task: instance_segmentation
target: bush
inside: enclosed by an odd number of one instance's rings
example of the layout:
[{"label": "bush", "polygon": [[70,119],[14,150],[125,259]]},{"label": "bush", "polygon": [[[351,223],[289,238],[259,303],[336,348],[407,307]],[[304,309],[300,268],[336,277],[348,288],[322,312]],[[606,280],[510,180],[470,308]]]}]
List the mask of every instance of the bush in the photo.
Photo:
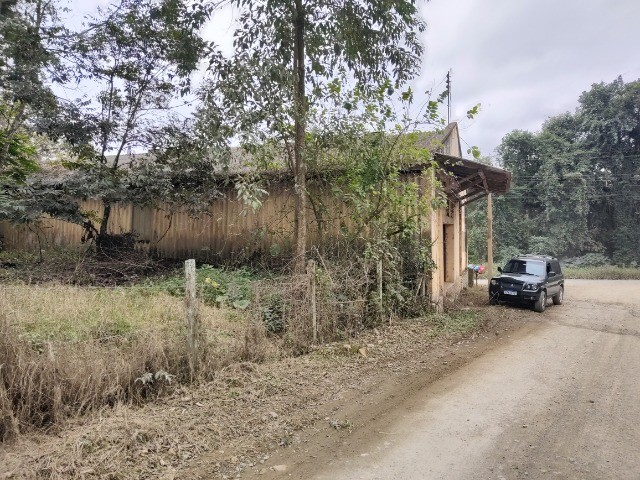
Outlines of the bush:
[{"label": "bush", "polygon": [[640,268],[624,268],[608,265],[596,267],[575,267],[569,266],[563,269],[563,272],[566,278],[581,279],[616,280],[640,280]]},{"label": "bush", "polygon": [[563,263],[568,266],[579,268],[594,267],[599,267],[607,265],[610,265],[610,259],[602,253],[588,253],[579,257],[566,259]]},{"label": "bush", "polygon": [[286,321],[284,315],[284,300],[281,294],[273,293],[261,299],[259,307],[261,314],[261,319],[268,333],[273,334],[281,334],[285,331],[286,325]]},{"label": "bush", "polygon": [[[226,306],[241,310],[246,309],[251,301],[251,285],[256,275],[247,269],[227,269],[217,268],[203,263],[196,271],[196,279],[199,299],[206,305],[219,307]],[[184,297],[185,292],[184,279],[182,275],[175,275],[158,282],[150,283],[148,285],[178,297]]]},{"label": "bush", "polygon": [[523,253],[518,247],[512,246],[506,246],[498,249],[497,254],[498,261],[497,262],[498,265],[505,265],[510,259],[515,257]]}]

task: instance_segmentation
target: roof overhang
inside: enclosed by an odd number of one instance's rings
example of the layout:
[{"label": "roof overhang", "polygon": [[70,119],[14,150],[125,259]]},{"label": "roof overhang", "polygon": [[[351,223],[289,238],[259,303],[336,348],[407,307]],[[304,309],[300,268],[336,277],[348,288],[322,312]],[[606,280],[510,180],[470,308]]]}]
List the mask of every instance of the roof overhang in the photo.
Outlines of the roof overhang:
[{"label": "roof overhang", "polygon": [[509,191],[511,179],[511,173],[503,169],[458,157],[441,154],[435,154],[435,159],[441,166],[443,171],[441,175],[444,191],[448,197],[454,197],[462,206],[484,197],[490,193],[495,194],[504,194]]}]

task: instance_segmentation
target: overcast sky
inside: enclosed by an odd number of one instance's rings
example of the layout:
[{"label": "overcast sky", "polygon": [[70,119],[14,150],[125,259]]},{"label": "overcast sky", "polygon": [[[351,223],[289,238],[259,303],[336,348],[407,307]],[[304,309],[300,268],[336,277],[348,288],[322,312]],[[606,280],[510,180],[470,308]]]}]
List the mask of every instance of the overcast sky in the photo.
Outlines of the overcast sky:
[{"label": "overcast sky", "polygon": [[[485,156],[491,154],[504,135],[514,129],[538,130],[547,117],[576,109],[578,96],[595,82],[610,82],[621,74],[626,82],[640,79],[640,27],[640,0],[432,0],[421,9],[429,27],[424,35],[425,53],[421,75],[413,82],[416,94],[433,88],[438,92],[444,89],[444,78],[448,70],[452,70],[452,120],[459,120],[463,151],[472,145],[477,145]],[[228,7],[207,27],[206,35],[230,51],[234,12]],[[108,4],[109,0],[72,0],[72,13],[75,21],[93,10],[97,4]],[[465,120],[465,112],[477,103],[482,105],[481,114],[472,121]]]}]

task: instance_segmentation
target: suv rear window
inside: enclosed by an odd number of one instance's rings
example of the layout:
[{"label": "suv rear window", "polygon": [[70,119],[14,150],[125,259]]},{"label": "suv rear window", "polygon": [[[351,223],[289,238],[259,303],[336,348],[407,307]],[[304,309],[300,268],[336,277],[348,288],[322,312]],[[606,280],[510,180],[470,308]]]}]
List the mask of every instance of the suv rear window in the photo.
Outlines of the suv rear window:
[{"label": "suv rear window", "polygon": [[503,273],[511,273],[526,274],[540,276],[544,276],[546,272],[545,271],[545,263],[541,261],[525,260],[511,259],[506,265],[503,270]]}]

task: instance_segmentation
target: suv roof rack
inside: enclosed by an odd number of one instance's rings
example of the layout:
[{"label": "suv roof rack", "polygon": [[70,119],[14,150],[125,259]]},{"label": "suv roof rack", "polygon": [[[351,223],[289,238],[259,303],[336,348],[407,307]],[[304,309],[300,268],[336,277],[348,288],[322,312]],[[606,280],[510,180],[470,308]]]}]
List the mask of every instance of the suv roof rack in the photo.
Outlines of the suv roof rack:
[{"label": "suv roof rack", "polygon": [[527,254],[526,254],[522,254],[524,255],[518,255],[513,258],[530,258],[556,260],[556,258],[548,255]]}]

